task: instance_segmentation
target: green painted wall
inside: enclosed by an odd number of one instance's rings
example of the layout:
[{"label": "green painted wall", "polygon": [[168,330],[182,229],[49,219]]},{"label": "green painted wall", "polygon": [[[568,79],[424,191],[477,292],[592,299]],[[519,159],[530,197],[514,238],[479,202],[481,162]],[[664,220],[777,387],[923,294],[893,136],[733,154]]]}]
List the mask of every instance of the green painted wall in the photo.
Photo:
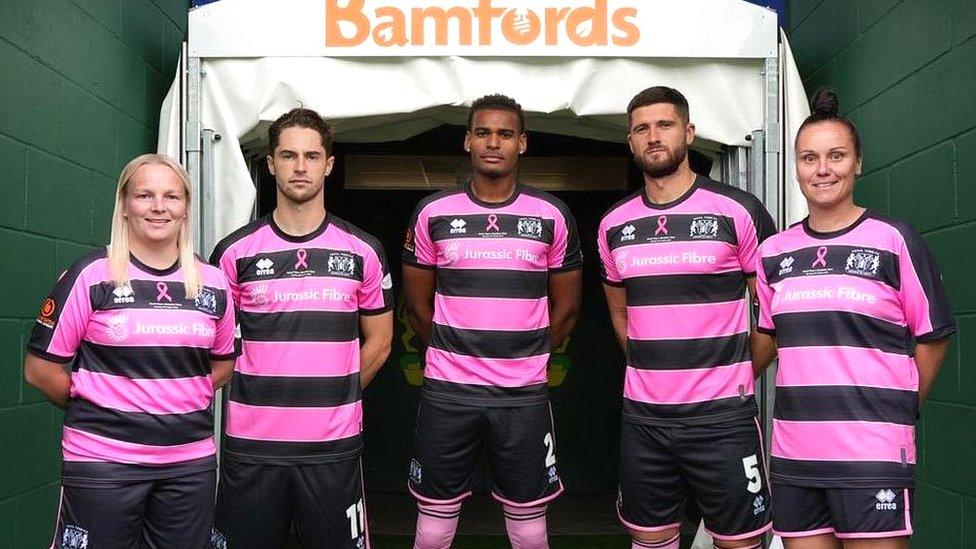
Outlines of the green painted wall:
[{"label": "green painted wall", "polygon": [[843,111],[860,127],[864,144],[864,172],[856,192],[858,202],[914,223],[937,254],[960,329],[930,399],[925,406],[918,435],[920,471],[915,510],[917,533],[912,547],[950,549],[976,547],[976,370],[972,363],[976,358],[976,151],[976,0],[790,0],[788,6],[789,36],[808,94],[825,83],[837,87]]},{"label": "green painted wall", "polygon": [[2,0],[0,11],[0,252],[0,511],[0,548],[38,548],[50,543],[58,500],[60,413],[22,381],[21,368],[24,343],[41,300],[63,268],[89,249],[106,244],[115,183],[122,166],[132,157],[155,149],[159,105],[173,77],[187,18],[187,0]]}]

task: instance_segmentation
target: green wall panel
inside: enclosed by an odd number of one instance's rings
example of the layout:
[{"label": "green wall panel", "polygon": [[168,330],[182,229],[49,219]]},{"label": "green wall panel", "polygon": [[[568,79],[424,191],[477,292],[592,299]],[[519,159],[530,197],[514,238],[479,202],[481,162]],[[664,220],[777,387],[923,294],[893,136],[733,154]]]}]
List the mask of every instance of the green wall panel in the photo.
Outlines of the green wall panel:
[{"label": "green wall panel", "polygon": [[121,166],[135,156],[155,149],[159,107],[173,77],[186,26],[187,2],[179,0],[4,0],[0,28],[0,155],[0,246],[3,251],[0,274],[5,286],[0,295],[0,448],[0,548],[38,548],[50,543],[57,505],[60,467],[60,426],[62,414],[22,380],[23,343],[33,326],[38,307],[60,272],[82,255],[107,242],[116,179]]}]

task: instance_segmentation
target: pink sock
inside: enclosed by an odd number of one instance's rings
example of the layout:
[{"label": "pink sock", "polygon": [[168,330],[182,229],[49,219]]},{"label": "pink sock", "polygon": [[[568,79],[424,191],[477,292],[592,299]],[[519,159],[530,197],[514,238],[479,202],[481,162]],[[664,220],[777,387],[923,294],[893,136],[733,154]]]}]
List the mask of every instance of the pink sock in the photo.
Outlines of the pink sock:
[{"label": "pink sock", "polygon": [[537,507],[516,507],[508,505],[503,505],[504,514],[507,533],[513,549],[548,549],[546,518],[547,507],[545,505]]},{"label": "pink sock", "polygon": [[418,516],[414,549],[450,549],[457,527],[461,506],[460,502],[449,504],[434,504],[418,502]]},{"label": "pink sock", "polygon": [[[762,542],[761,540],[752,545],[741,547],[735,548],[738,549],[761,549],[762,547]],[[716,544],[713,546],[716,549],[725,549]]]},{"label": "pink sock", "polygon": [[680,534],[677,534],[670,539],[655,541],[645,541],[632,538],[632,549],[679,549]]}]

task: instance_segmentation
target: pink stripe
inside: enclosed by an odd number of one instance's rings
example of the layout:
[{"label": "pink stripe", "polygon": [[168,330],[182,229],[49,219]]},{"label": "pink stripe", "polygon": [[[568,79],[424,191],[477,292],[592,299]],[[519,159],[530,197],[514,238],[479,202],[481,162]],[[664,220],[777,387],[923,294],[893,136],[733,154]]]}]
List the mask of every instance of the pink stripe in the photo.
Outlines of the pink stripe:
[{"label": "pink stripe", "polygon": [[618,248],[612,252],[617,271],[624,277],[655,275],[698,274],[708,274],[741,270],[741,266],[732,246],[728,243],[716,241],[707,241],[650,243]]},{"label": "pink stripe", "polygon": [[547,374],[548,354],[516,359],[480,358],[457,354],[429,347],[426,356],[425,376],[441,380],[459,383],[505,387],[519,387],[546,382]]},{"label": "pink stripe", "polygon": [[306,442],[338,440],[358,435],[362,429],[362,409],[359,401],[345,405],[327,408],[296,407],[292,408],[278,407],[253,406],[231,401],[228,403],[227,424],[227,434],[235,437],[259,440]]},{"label": "pink stripe", "polygon": [[560,478],[558,488],[554,493],[539,499],[524,503],[513,502],[502,497],[493,491],[491,493],[492,497],[503,504],[519,508],[525,508],[541,506],[551,502],[564,492],[564,487]]},{"label": "pink stripe", "polygon": [[[902,247],[903,239],[896,229],[887,223],[872,219],[866,219],[853,231],[831,238],[828,244],[843,246],[868,247],[891,252],[897,254]],[[802,249],[820,245],[823,241],[814,239],[807,235],[802,225],[797,225],[779,234],[765,242],[763,246],[763,255],[768,256],[789,253]]]},{"label": "pink stripe", "polygon": [[832,460],[901,462],[901,449],[906,449],[908,463],[915,463],[914,427],[887,423],[827,421],[817,422],[806,422],[786,421],[773,419],[772,456],[804,460]]},{"label": "pink stripe", "polygon": [[834,534],[835,530],[831,527],[826,527],[818,529],[806,531],[788,532],[773,529],[773,533],[778,536],[786,538],[801,537],[807,537],[828,534]]},{"label": "pink stripe", "polygon": [[549,326],[548,305],[548,298],[534,299],[511,299],[444,296],[439,293],[435,295],[434,322],[439,324],[458,328],[490,330],[531,330],[545,328]]},{"label": "pink stripe", "polygon": [[435,243],[438,250],[438,266],[448,268],[545,271],[548,267],[548,245],[543,242],[512,238],[483,238],[479,239],[466,238],[462,239],[445,240]]},{"label": "pink stripe", "polygon": [[829,385],[874,387],[918,391],[918,370],[912,357],[905,355],[886,353],[876,349],[845,347],[794,347],[779,349],[780,366],[777,372],[776,386],[806,386]]},{"label": "pink stripe", "polygon": [[210,406],[214,393],[210,376],[200,376],[172,379],[133,379],[81,369],[71,374],[71,396],[84,398],[101,407],[128,412],[142,412],[154,414],[177,414],[203,410]]},{"label": "pink stripe", "polygon": [[428,498],[420,495],[413,489],[409,482],[407,484],[408,491],[412,494],[414,498],[421,502],[433,505],[450,505],[461,501],[470,496],[472,492],[470,491],[465,492],[454,498],[446,500],[440,500]]},{"label": "pink stripe", "polygon": [[169,446],[153,446],[115,440],[64,426],[62,444],[64,461],[90,461],[137,464],[171,464],[203,458],[214,455],[217,450],[212,436],[202,440],[181,445]]},{"label": "pink stripe", "polygon": [[772,528],[772,522],[768,522],[767,524],[756,530],[747,533],[735,535],[724,535],[716,533],[705,527],[706,532],[714,538],[718,540],[731,541],[735,541],[758,537],[768,531]]},{"label": "pink stripe", "polygon": [[64,486],[62,485],[59,491],[59,495],[58,512],[55,520],[54,537],[50,545],[50,549],[54,549],[57,543],[58,527],[63,510],[64,496]]},{"label": "pink stripe", "polygon": [[774,292],[771,299],[771,310],[773,315],[798,312],[847,311],[868,315],[875,318],[902,325],[906,324],[904,315],[897,291],[879,281],[848,275],[824,275],[820,276],[800,277],[790,278],[773,284]]},{"label": "pink stripe", "polygon": [[633,531],[651,533],[655,533],[673,529],[677,530],[680,526],[680,523],[676,523],[660,526],[647,527],[645,526],[639,526],[624,519],[620,510],[620,506],[616,504],[617,516],[621,523],[628,529]]},{"label": "pink stripe", "polygon": [[197,311],[187,310],[143,309],[97,311],[91,315],[86,333],[86,339],[97,344],[112,346],[178,346],[211,349],[216,335],[216,321]]},{"label": "pink stripe", "polygon": [[342,278],[283,278],[269,281],[248,282],[241,285],[239,310],[247,312],[331,311],[351,312],[358,309],[358,292],[361,282]]},{"label": "pink stripe", "polygon": [[647,370],[628,367],[626,373],[624,396],[632,400],[657,404],[684,404],[709,401],[729,397],[740,396],[740,387],[746,396],[754,393],[754,383],[751,362],[743,362],[727,366],[682,370]]},{"label": "pink stripe", "polygon": [[354,340],[347,342],[273,342],[243,341],[242,346],[242,355],[237,361],[237,371],[244,374],[255,375],[305,377],[330,377],[348,375],[359,371],[360,363],[359,341]]},{"label": "pink stripe", "polygon": [[646,340],[671,339],[685,339],[728,336],[744,332],[749,328],[749,316],[745,300],[741,299],[732,302],[685,305],[643,306],[628,307],[628,336],[633,339]]}]

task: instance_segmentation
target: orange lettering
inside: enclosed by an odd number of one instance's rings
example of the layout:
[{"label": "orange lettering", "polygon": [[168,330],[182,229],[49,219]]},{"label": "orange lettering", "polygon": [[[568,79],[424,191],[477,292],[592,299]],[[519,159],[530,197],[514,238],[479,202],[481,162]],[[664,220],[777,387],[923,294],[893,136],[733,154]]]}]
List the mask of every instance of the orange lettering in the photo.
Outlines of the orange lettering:
[{"label": "orange lettering", "polygon": [[537,39],[541,31],[541,23],[538,16],[532,11],[527,9],[518,10],[512,9],[505,13],[502,18],[501,25],[503,35],[510,42],[517,45],[528,45]]},{"label": "orange lettering", "polygon": [[[359,45],[369,36],[370,24],[368,18],[362,12],[365,0],[349,0],[347,7],[340,7],[337,0],[326,0],[325,41],[327,47],[345,47]],[[343,21],[353,24],[356,29],[355,33],[350,39],[343,35],[340,24]]]},{"label": "orange lettering", "polygon": [[479,45],[491,45],[491,22],[494,17],[501,16],[505,11],[501,8],[492,7],[491,0],[479,0],[479,6],[473,9],[476,18],[478,19]]},{"label": "orange lettering", "polygon": [[448,39],[449,24],[452,19],[457,21],[459,30],[458,45],[471,45],[472,23],[470,10],[459,7],[453,7],[447,10],[437,7],[423,8],[412,8],[412,29],[411,40],[414,45],[424,45],[425,23],[428,19],[435,21],[435,44],[440,46],[447,45]]},{"label": "orange lettering", "polygon": [[627,18],[635,18],[637,14],[637,8],[622,8],[614,12],[612,19],[614,27],[618,30],[623,31],[624,35],[620,36],[614,34],[612,40],[614,45],[619,46],[633,46],[639,41],[640,35],[640,29],[631,21]]},{"label": "orange lettering", "polygon": [[559,23],[569,12],[571,8],[546,8],[545,13],[545,41],[546,45],[558,45],[559,33]]},{"label": "orange lettering", "polygon": [[376,44],[383,47],[400,46],[405,46],[408,42],[406,34],[406,17],[403,12],[395,8],[385,6],[375,9],[377,18],[386,17],[390,19],[376,25],[373,32],[373,39]]},{"label": "orange lettering", "polygon": [[570,40],[575,44],[581,46],[607,45],[607,11],[606,0],[596,0],[594,8],[585,7],[573,10],[567,19],[566,27]]}]

